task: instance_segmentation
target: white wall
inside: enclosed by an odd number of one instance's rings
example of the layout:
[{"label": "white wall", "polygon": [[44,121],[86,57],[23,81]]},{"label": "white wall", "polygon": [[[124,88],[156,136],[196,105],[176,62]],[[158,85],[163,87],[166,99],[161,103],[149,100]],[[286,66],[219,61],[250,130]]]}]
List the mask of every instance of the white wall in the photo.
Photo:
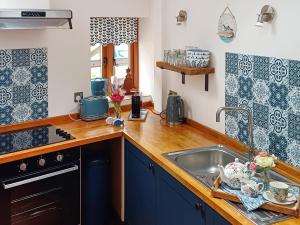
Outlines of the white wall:
[{"label": "white wall", "polygon": [[152,20],[148,17],[146,18],[141,18],[139,21],[139,58],[140,56],[139,63],[139,78],[141,82],[140,83],[140,90],[141,92],[146,94],[148,93],[152,93],[154,88],[154,72],[153,68],[154,58],[154,48],[153,37]]},{"label": "white wall", "polygon": [[[84,1],[64,0],[50,0],[50,8],[65,8],[72,9],[74,14],[73,24],[74,30],[26,30],[28,31],[14,30],[10,31],[4,30],[0,30],[0,49],[25,48],[44,47],[48,47],[49,75],[49,116],[64,115],[68,113],[77,111],[77,104],[73,103],[73,93],[79,91],[83,91],[85,96],[90,95],[90,55],[89,18],[98,16],[139,17],[143,17],[148,16],[149,12],[148,0],[88,0]],[[12,0],[2,1],[8,4]],[[31,2],[39,1],[41,0],[31,0]]]},{"label": "white wall", "polygon": [[8,9],[13,8],[32,9],[45,9],[49,8],[49,0],[0,0],[0,8],[4,8]]},{"label": "white wall", "polygon": [[140,89],[142,92],[151,94],[155,103],[155,108],[158,112],[163,110],[162,103],[162,78],[160,69],[155,68],[155,62],[161,59],[162,55],[162,23],[163,25],[162,16],[163,2],[160,0],[151,0],[150,8],[150,13],[149,17],[140,19],[139,40],[140,62]]},{"label": "white wall", "polygon": [[[218,130],[224,131],[224,123],[215,123],[215,112],[219,106],[225,105],[225,52],[233,52],[287,58],[296,59],[300,59],[300,43],[299,38],[300,32],[298,28],[300,1],[294,0],[277,1],[257,0],[212,0],[208,1],[202,0],[161,0],[166,3],[163,12],[163,49],[183,48],[186,46],[195,45],[212,51],[213,55],[212,60],[212,64],[216,69],[216,73],[210,77],[209,84],[209,92],[204,92],[204,77],[199,76],[187,77],[185,86],[181,84],[181,76],[171,72],[162,72],[165,78],[163,92],[164,105],[165,105],[167,96],[167,91],[171,89],[178,92],[185,100],[188,117]],[[218,20],[227,3],[235,15],[237,21],[238,29],[237,38],[230,44],[223,43],[219,38],[217,34]],[[268,25],[261,29],[254,26],[257,19],[257,15],[264,4],[269,4],[275,7],[277,14],[277,18],[272,25]],[[175,16],[181,8],[188,11],[188,20],[185,26],[176,26]]]}]

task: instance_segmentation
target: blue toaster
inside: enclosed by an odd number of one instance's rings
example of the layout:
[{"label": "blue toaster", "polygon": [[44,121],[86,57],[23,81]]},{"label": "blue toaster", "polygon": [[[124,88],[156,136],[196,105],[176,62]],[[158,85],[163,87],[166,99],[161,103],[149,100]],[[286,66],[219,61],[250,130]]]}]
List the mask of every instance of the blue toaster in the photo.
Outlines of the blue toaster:
[{"label": "blue toaster", "polygon": [[86,121],[90,121],[107,118],[108,116],[108,112],[109,108],[108,99],[104,96],[91,96],[89,97],[83,98],[80,102],[80,116],[82,120]]}]

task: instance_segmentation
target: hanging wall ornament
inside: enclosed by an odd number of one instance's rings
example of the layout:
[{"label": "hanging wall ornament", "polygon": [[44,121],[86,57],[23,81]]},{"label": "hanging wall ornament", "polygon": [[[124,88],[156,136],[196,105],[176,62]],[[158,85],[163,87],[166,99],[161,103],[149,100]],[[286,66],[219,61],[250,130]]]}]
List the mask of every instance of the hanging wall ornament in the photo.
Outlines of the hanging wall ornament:
[{"label": "hanging wall ornament", "polygon": [[235,18],[232,12],[229,8],[228,5],[224,10],[220,17],[218,27],[218,34],[222,41],[226,42],[227,43],[231,42],[235,38],[237,31],[237,26]]}]

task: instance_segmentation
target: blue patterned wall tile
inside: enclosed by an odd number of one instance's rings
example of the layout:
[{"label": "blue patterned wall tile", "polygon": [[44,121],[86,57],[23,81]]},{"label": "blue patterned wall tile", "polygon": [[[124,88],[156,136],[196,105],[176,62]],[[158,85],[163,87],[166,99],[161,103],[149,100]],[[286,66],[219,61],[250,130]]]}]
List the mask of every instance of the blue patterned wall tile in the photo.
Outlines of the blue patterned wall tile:
[{"label": "blue patterned wall tile", "polygon": [[278,134],[283,134],[283,133],[287,134],[288,126],[288,116],[286,112],[278,109],[271,108],[270,112],[269,113],[269,117],[270,131],[275,133]]},{"label": "blue patterned wall tile", "polygon": [[[258,56],[240,55],[229,52],[226,56],[225,95],[225,102],[226,106],[236,106],[237,101],[239,107],[246,107],[251,109],[253,113],[254,135],[254,144],[257,149],[268,151],[274,154],[284,161],[300,168],[300,70],[300,61],[273,58]],[[226,134],[245,143],[248,142],[247,119],[247,115],[240,113],[236,114],[226,113],[226,123],[225,130]],[[238,68],[236,73],[236,64]]]},{"label": "blue patterned wall tile", "polygon": [[27,121],[32,119],[32,112],[31,108],[29,104],[20,104],[13,108],[12,117],[13,115],[13,121],[14,123],[18,122],[22,122]]},{"label": "blue patterned wall tile", "polygon": [[47,55],[47,49],[30,49],[30,53],[31,65],[42,66],[42,65],[47,66],[48,62]]},{"label": "blue patterned wall tile", "polygon": [[33,119],[39,119],[47,117],[48,113],[48,102],[44,101],[43,101],[39,103],[38,102],[34,102],[31,106],[32,110],[32,115]]},{"label": "blue patterned wall tile", "polygon": [[247,123],[241,120],[238,123],[238,139],[242,142],[248,144],[249,144],[249,134],[248,127]]},{"label": "blue patterned wall tile", "polygon": [[[232,107],[237,107],[238,105],[238,98],[236,97],[234,97],[230,95],[225,95],[225,106]],[[229,112],[226,112],[227,114],[232,116],[238,118],[238,113],[233,111]]]},{"label": "blue patterned wall tile", "polygon": [[295,141],[291,141],[290,143],[289,141],[288,150],[287,148],[288,161],[289,163],[300,168],[300,150],[299,152],[300,146],[300,142]]},{"label": "blue patterned wall tile", "polygon": [[34,84],[36,84],[40,82],[41,83],[46,83],[48,80],[48,68],[45,66],[33,66],[31,69],[31,75],[32,73],[31,82]]},{"label": "blue patterned wall tile", "polygon": [[0,88],[0,106],[12,105],[11,104],[12,96],[12,92],[10,88],[9,88],[4,87]]},{"label": "blue patterned wall tile", "polygon": [[31,85],[32,89],[31,87],[31,100],[34,101],[39,102],[43,101],[47,101],[48,99],[48,87],[47,83],[43,84],[41,83],[39,83],[35,85]]},{"label": "blue patterned wall tile", "polygon": [[248,100],[252,100],[253,98],[253,80],[250,78],[245,77],[241,76],[238,78],[239,84],[239,91],[238,89],[239,98],[244,98]]},{"label": "blue patterned wall tile", "polygon": [[[242,108],[246,108],[252,111],[253,105],[253,101],[250,101],[246,99],[240,98],[238,100],[238,106]],[[245,122],[248,122],[248,114],[245,112],[239,112],[238,115],[239,120],[241,120]]]},{"label": "blue patterned wall tile", "polygon": [[288,116],[288,137],[292,139],[300,142],[300,116],[296,115],[290,113]]},{"label": "blue patterned wall tile", "polygon": [[260,150],[269,149],[269,141],[268,130],[257,126],[255,126],[254,131],[254,144],[255,148]]},{"label": "blue patterned wall tile", "polygon": [[300,88],[293,88],[291,89],[290,90],[288,99],[289,103],[290,111],[294,113],[295,114],[300,115]]},{"label": "blue patterned wall tile", "polygon": [[253,100],[258,103],[263,104],[268,104],[269,100],[270,93],[269,88],[269,82],[264,80],[257,79],[253,79],[254,84],[253,87],[253,94],[254,98]]},{"label": "blue patterned wall tile", "polygon": [[290,60],[289,63],[289,85],[293,86],[300,87],[300,61]]},{"label": "blue patterned wall tile", "polygon": [[226,93],[227,95],[236,96],[238,92],[239,86],[239,84],[237,76],[233,74],[227,73],[226,74],[226,80],[225,78]]},{"label": "blue patterned wall tile", "polygon": [[19,67],[14,69],[12,74],[11,77],[15,85],[25,85],[29,83],[31,78],[31,74],[29,70],[28,69],[28,68]]},{"label": "blue patterned wall tile", "polygon": [[238,139],[239,128],[237,120],[237,118],[233,117],[228,114],[226,114],[225,119],[226,123],[226,127],[225,128],[226,134],[235,139]]},{"label": "blue patterned wall tile", "polygon": [[29,49],[13,49],[12,52],[12,67],[29,67],[30,65],[30,56]]},{"label": "blue patterned wall tile", "polygon": [[252,77],[253,75],[253,56],[245,55],[239,55],[238,70],[238,74],[247,77]]},{"label": "blue patterned wall tile", "polygon": [[21,122],[29,120],[44,118],[48,116],[48,70],[47,49],[43,48],[39,48],[37,49],[24,49],[0,50],[0,125]]},{"label": "blue patterned wall tile", "polygon": [[229,73],[237,75],[238,73],[238,54],[230,53],[226,53],[226,73]]},{"label": "blue patterned wall tile", "polygon": [[13,71],[9,68],[4,68],[6,69],[0,69],[0,86],[3,87],[7,87],[11,86],[13,82],[12,79],[12,75]]},{"label": "blue patterned wall tile", "polygon": [[8,124],[12,123],[13,119],[12,115],[13,109],[11,106],[3,106],[5,107],[0,107],[0,124]]},{"label": "blue patterned wall tile", "polygon": [[275,108],[278,107],[279,109],[286,110],[288,109],[288,92],[289,92],[288,88],[285,84],[281,84],[271,83],[269,88],[270,90],[270,95],[269,102],[271,106]]},{"label": "blue patterned wall tile", "polygon": [[275,154],[279,159],[283,161],[287,161],[287,154],[288,142],[286,138],[286,137],[275,134],[277,133],[272,132],[269,134],[269,138],[270,144],[269,149],[270,153]]},{"label": "blue patterned wall tile", "polygon": [[267,57],[258,56],[254,56],[254,67],[253,72],[254,78],[260,79],[264,80],[269,81],[269,75],[270,77],[269,71],[269,67],[270,59]]},{"label": "blue patterned wall tile", "polygon": [[13,105],[16,105],[25,103],[29,103],[31,101],[30,90],[30,85],[26,85],[22,86],[14,86],[13,89]]},{"label": "blue patterned wall tile", "polygon": [[11,53],[10,55],[10,50],[0,50],[0,68],[5,68],[9,67],[12,60]]},{"label": "blue patterned wall tile", "polygon": [[253,105],[253,119],[254,125],[259,126],[257,127],[263,128],[267,130],[269,127],[269,107],[267,106],[255,103]]},{"label": "blue patterned wall tile", "polygon": [[288,75],[289,71],[288,66],[288,60],[283,59],[271,58],[270,61],[270,80],[273,82],[286,84],[287,86],[288,82]]}]

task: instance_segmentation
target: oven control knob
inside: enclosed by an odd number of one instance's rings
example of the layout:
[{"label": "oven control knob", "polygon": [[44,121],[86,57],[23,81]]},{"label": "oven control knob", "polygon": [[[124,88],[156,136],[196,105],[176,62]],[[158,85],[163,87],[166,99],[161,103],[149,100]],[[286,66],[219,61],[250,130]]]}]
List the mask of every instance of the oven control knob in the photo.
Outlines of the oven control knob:
[{"label": "oven control knob", "polygon": [[62,162],[64,158],[64,155],[62,154],[58,154],[56,158],[56,159],[58,162]]},{"label": "oven control knob", "polygon": [[38,165],[42,167],[44,167],[46,163],[46,160],[44,158],[40,158],[38,161]]},{"label": "oven control knob", "polygon": [[20,171],[25,172],[27,169],[27,164],[23,162],[19,165],[19,167]]}]

